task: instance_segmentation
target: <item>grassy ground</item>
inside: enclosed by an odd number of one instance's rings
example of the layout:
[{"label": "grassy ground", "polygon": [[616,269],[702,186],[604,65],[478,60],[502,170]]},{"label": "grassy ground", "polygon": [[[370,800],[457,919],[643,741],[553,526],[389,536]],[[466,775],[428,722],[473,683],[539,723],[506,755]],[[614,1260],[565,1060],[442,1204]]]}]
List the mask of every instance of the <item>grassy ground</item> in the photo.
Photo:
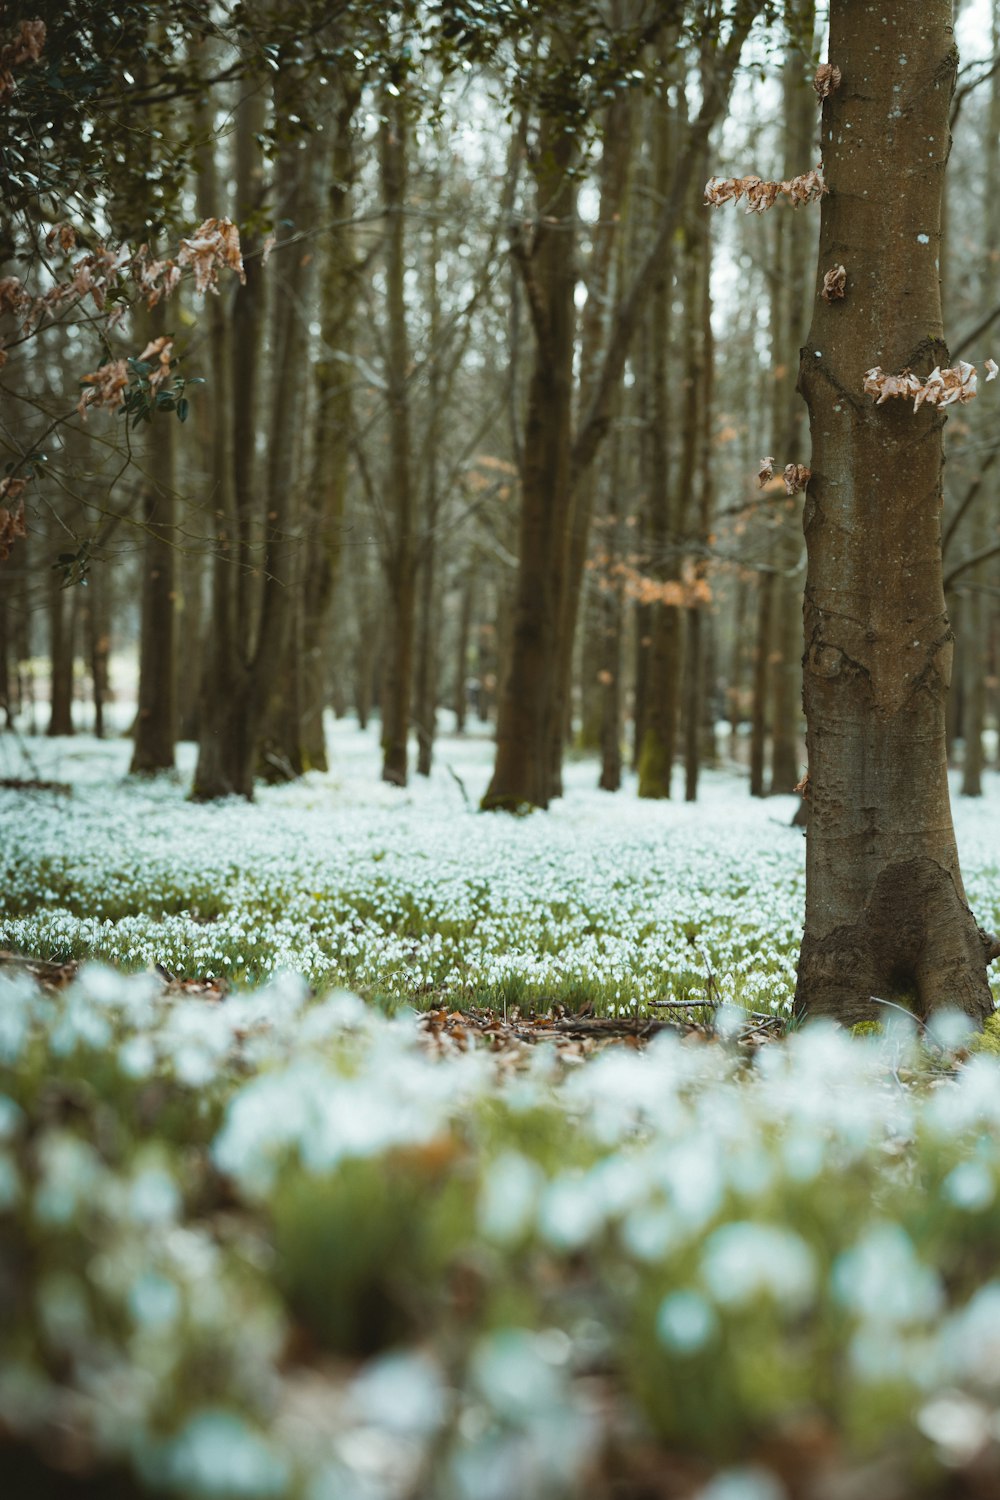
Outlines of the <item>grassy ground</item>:
[{"label": "grassy ground", "polygon": [[[775,1043],[740,1010],[786,1012],[801,900],[802,843],[786,801],[752,804],[735,776],[713,773],[698,809],[594,792],[592,764],[572,765],[567,798],[551,813],[514,821],[470,812],[489,774],[489,745],[456,741],[441,747],[470,800],[446,769],[402,793],[377,783],[374,742],[341,725],[331,775],[263,792],[256,806],[191,807],[178,782],[126,783],[127,746],[82,740],[37,746],[34,779],[70,783],[72,793],[1,791],[3,944],[50,960],[48,967],[0,966],[0,1467],[16,1495],[286,1497],[290,1500],[687,1500],[838,1500],[988,1495],[1000,1490],[1000,1063],[966,1053],[959,1029],[858,1039],[813,1027]],[[704,998],[711,987],[718,1027],[599,1045],[525,1022],[532,1006],[641,1014],[657,998]],[[970,888],[983,924],[993,921],[992,800],[957,813]],[[461,1020],[453,1006],[486,1001],[511,1025]],[[58,967],[91,954],[116,966]]]}]

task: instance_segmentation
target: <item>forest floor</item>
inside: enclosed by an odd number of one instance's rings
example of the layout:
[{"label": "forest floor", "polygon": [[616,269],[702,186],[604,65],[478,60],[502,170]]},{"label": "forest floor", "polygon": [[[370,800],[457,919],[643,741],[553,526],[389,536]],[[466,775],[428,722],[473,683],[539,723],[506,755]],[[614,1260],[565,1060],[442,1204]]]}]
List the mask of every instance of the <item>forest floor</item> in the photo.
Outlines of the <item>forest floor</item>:
[{"label": "forest floor", "polygon": [[[442,739],[434,775],[401,791],[378,782],[377,736],[342,722],[331,730],[332,772],[214,808],[186,802],[190,746],[175,778],[129,782],[127,742],[2,740],[0,801],[0,1465],[16,1496],[254,1496],[317,1500],[855,1500],[997,1494],[1000,1475],[1000,1064],[948,1028],[920,1038],[889,1014],[883,1036],[858,1040],[830,1027],[786,1028],[802,902],[803,844],[789,799],[752,802],[737,771],[709,771],[697,807],[599,793],[592,760],[570,762],[566,796],[548,813],[517,819],[475,813],[492,760],[486,738]],[[991,778],[987,798],[955,809],[970,897],[983,925],[997,924],[999,801]]]}]

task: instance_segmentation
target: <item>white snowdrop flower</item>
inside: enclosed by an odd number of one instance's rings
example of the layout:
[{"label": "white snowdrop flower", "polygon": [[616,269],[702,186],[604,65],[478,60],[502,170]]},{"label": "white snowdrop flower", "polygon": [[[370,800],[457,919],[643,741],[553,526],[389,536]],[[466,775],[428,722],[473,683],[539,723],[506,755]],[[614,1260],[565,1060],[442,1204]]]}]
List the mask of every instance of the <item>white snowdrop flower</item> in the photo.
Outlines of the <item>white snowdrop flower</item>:
[{"label": "white snowdrop flower", "polygon": [[803,1183],[814,1180],[823,1170],[826,1153],[826,1139],[818,1133],[801,1130],[783,1136],[780,1143],[780,1153],[785,1172],[792,1181]]},{"label": "white snowdrop flower", "polygon": [[565,1251],[573,1251],[581,1248],[603,1228],[604,1214],[588,1174],[577,1171],[563,1173],[553,1180],[543,1192],[538,1211],[538,1226],[540,1234],[552,1247]]},{"label": "white snowdrop flower", "polygon": [[973,1160],[960,1163],[953,1168],[942,1184],[942,1196],[957,1207],[973,1212],[981,1211],[991,1205],[997,1195],[993,1175],[982,1162]]},{"label": "white snowdrop flower", "polygon": [[668,1197],[678,1219],[689,1233],[697,1232],[713,1218],[721,1206],[724,1194],[725,1178],[722,1164],[717,1155],[714,1141],[693,1139],[679,1142],[667,1155],[661,1166],[661,1179],[668,1193]]},{"label": "white snowdrop flower", "polygon": [[506,1328],[482,1337],[474,1348],[470,1363],[471,1380],[481,1396],[498,1415],[514,1423],[544,1420],[547,1411],[559,1405],[563,1394],[563,1382],[551,1362],[545,1358],[535,1333],[527,1329]]},{"label": "white snowdrop flower", "polygon": [[175,1325],[182,1309],[181,1296],[175,1283],[155,1271],[143,1271],[129,1287],[127,1302],[129,1313],[136,1325],[146,1330],[158,1332]]},{"label": "white snowdrop flower", "polygon": [[988,1389],[996,1389],[1000,1384],[1000,1281],[994,1280],[979,1288],[966,1305],[944,1322],[940,1336],[942,1359],[946,1371],[955,1382],[972,1381]]},{"label": "white snowdrop flower", "polygon": [[781,1305],[794,1310],[807,1305],[812,1299],[816,1287],[817,1271],[812,1251],[800,1236],[782,1227],[748,1221],[738,1221],[722,1225],[708,1237],[701,1259],[702,1276],[712,1297],[723,1306],[741,1306],[763,1294],[769,1294]]},{"label": "white snowdrop flower", "polygon": [[128,1200],[128,1212],[136,1223],[151,1227],[158,1227],[177,1221],[182,1206],[180,1192],[176,1183],[164,1167],[150,1166],[140,1170],[129,1185]]},{"label": "white snowdrop flower", "polygon": [[527,1233],[532,1223],[538,1198],[545,1180],[540,1167],[519,1152],[506,1150],[493,1161],[483,1175],[477,1214],[479,1232],[486,1238],[504,1245],[514,1243]]},{"label": "white snowdrop flower", "polygon": [[665,1296],[657,1311],[656,1326],[658,1338],[669,1349],[683,1355],[692,1354],[704,1347],[716,1331],[718,1321],[713,1308],[699,1293],[689,1290],[679,1290]]},{"label": "white snowdrop flower", "polygon": [[156,1065],[156,1049],[150,1037],[136,1034],[130,1037],[122,1043],[117,1052],[118,1065],[126,1076],[135,1079],[147,1077],[152,1074]]},{"label": "white snowdrop flower", "polygon": [[33,1210],[37,1222],[50,1226],[64,1225],[70,1222],[81,1208],[91,1201],[97,1185],[105,1174],[95,1149],[67,1132],[52,1132],[44,1137],[39,1149],[40,1181],[34,1195]]},{"label": "white snowdrop flower", "polygon": [[[0,1142],[11,1140],[23,1127],[26,1118],[23,1111],[17,1103],[6,1095],[0,1093]],[[0,1003],[2,1003],[2,996],[0,996]]]},{"label": "white snowdrop flower", "polygon": [[992,1413],[979,1402],[960,1392],[942,1392],[926,1403],[917,1411],[916,1424],[920,1431],[934,1443],[948,1467],[964,1466],[971,1462],[994,1436]]},{"label": "white snowdrop flower", "polygon": [[385,1355],[370,1362],[351,1383],[348,1399],[350,1406],[362,1423],[389,1431],[426,1438],[442,1425],[448,1410],[448,1393],[437,1365],[424,1353],[400,1352]]},{"label": "white snowdrop flower", "polygon": [[696,1500],[786,1500],[787,1491],[777,1476],[770,1471],[754,1466],[727,1469],[713,1477],[707,1486],[697,1492]]},{"label": "white snowdrop flower", "polygon": [[624,1218],[620,1227],[620,1236],[624,1249],[637,1260],[655,1264],[684,1240],[686,1236],[675,1214],[665,1206],[650,1205],[633,1208]]},{"label": "white snowdrop flower", "polygon": [[918,1259],[911,1240],[902,1227],[893,1223],[882,1223],[870,1227],[851,1249],[838,1256],[831,1273],[832,1289],[839,1303],[858,1317],[876,1325],[908,1325],[934,1316],[942,1303],[942,1291],[937,1273]]},{"label": "white snowdrop flower", "polygon": [[196,1500],[218,1496],[230,1500],[269,1500],[286,1494],[291,1477],[287,1461],[239,1415],[228,1410],[202,1410],[189,1419],[178,1435],[148,1454],[140,1454],[140,1463],[147,1479]]},{"label": "white snowdrop flower", "polygon": [[34,986],[21,976],[11,979],[6,976],[0,976],[0,1063],[14,1066],[20,1058],[29,1038],[31,1005],[34,995]]}]

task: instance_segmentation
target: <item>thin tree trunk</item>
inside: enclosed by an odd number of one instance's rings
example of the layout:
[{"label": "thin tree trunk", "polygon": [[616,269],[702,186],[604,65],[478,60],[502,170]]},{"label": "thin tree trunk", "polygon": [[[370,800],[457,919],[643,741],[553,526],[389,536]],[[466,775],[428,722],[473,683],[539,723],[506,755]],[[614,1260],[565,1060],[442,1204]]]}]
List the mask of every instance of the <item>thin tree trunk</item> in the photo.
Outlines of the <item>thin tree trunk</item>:
[{"label": "thin tree trunk", "polygon": [[[584,410],[589,402],[609,321],[609,313],[620,281],[621,263],[615,251],[628,194],[633,140],[633,101],[629,91],[620,91],[605,113],[597,227],[594,232],[587,286],[588,295],[582,320],[580,388]],[[572,491],[566,538],[565,586],[558,624],[551,750],[551,796],[562,795],[563,721],[571,722],[571,698],[572,662],[587,556],[596,483],[593,468],[583,475]]]},{"label": "thin tree trunk", "polygon": [[473,605],[477,578],[477,569],[475,561],[471,561],[466,567],[463,578],[456,647],[453,701],[456,734],[465,733],[468,704],[466,686],[467,682]]},{"label": "thin tree trunk", "polygon": [[[340,569],[352,418],[351,375],[347,359],[353,348],[356,318],[354,283],[356,267],[352,236],[340,227],[329,236],[321,288],[321,351],[314,368],[316,405],[316,436],[311,479],[304,502],[305,551],[302,608],[302,705],[301,738],[303,763],[307,768],[328,769],[323,713],[329,693],[328,653],[330,616]],[[352,129],[360,91],[353,80],[342,85],[344,93],[334,118],[327,211],[331,222],[338,224],[348,216],[350,193],[356,171]]]},{"label": "thin tree trunk", "polygon": [[[176,418],[169,412],[156,413],[149,427],[148,472],[143,497],[144,535],[143,543],[138,702],[130,774],[153,774],[174,768],[177,730],[176,582],[177,562],[176,531]],[[150,336],[159,337],[166,327],[160,306],[150,316]]]},{"label": "thin tree trunk", "polygon": [[414,501],[411,471],[409,390],[410,352],[405,293],[405,204],[407,189],[407,107],[400,92],[385,93],[382,102],[383,118],[379,133],[381,177],[387,222],[386,251],[387,367],[385,372],[390,423],[388,493],[391,528],[385,563],[388,598],[388,637],[382,707],[382,780],[405,787],[408,775],[408,740],[412,686],[417,564]]},{"label": "thin tree trunk", "polygon": [[89,580],[87,607],[87,641],[94,711],[94,736],[103,739],[106,729],[104,709],[109,696],[110,618],[108,591],[111,580],[104,566],[92,570]]},{"label": "thin tree trunk", "polygon": [[952,636],[943,596],[940,527],[943,419],[936,409],[897,399],[878,406],[860,390],[866,369],[930,371],[950,363],[943,335],[937,265],[950,98],[957,65],[950,0],[925,0],[918,13],[907,0],[885,0],[880,9],[880,51],[871,48],[870,10],[862,0],[833,0],[829,57],[842,71],[842,84],[823,104],[823,156],[830,193],[823,199],[817,293],[825,270],[840,262],[847,266],[847,298],[828,302],[817,296],[799,379],[809,407],[813,449],[805,521],[808,552],[805,693],[811,808],[807,844],[806,912],[795,1005],[798,1015],[833,1015],[845,1023],[883,1017],[873,997],[902,999],[923,1017],[941,1007],[959,1008],[980,1023],[993,1008],[985,969],[1000,947],[980,930],[966,900],[951,821],[945,753],[944,705],[951,668]]},{"label": "thin tree trunk", "polygon": [[52,737],[72,735],[74,731],[72,712],[74,659],[75,653],[76,588],[63,588],[60,572],[52,570],[49,576],[49,600],[50,712],[47,734]]},{"label": "thin tree trunk", "polygon": [[555,689],[555,652],[566,574],[566,529],[571,500],[571,415],[575,318],[575,142],[560,119],[544,118],[540,148],[533,169],[536,185],[536,217],[530,246],[521,241],[516,252],[534,321],[535,347],[525,420],[518,572],[510,653],[499,706],[496,761],[493,776],[482,803],[484,809],[516,810],[525,805],[548,807],[551,784],[551,752]]},{"label": "thin tree trunk", "polygon": [[[255,450],[259,407],[259,360],[264,289],[263,274],[252,237],[245,245],[246,283],[236,289],[228,325],[221,304],[211,299],[209,336],[219,421],[215,424],[211,474],[214,533],[209,643],[203,676],[198,758],[191,797],[206,800],[234,795],[252,799],[257,746],[254,716],[251,712],[251,656],[259,603],[252,581],[260,563],[253,530],[258,496]],[[264,93],[250,92],[241,99],[236,118],[236,216],[242,223],[258,208],[263,186],[258,137],[264,126]],[[212,146],[207,146],[199,170],[199,199],[202,204],[218,202],[219,187]]]},{"label": "thin tree trunk", "polygon": [[[984,764],[983,734],[985,725],[989,663],[988,598],[981,589],[986,581],[983,565],[971,571],[968,581],[970,587],[965,603],[966,628],[963,635],[964,687],[964,729],[965,751],[961,792],[963,796],[981,796]],[[985,204],[986,221],[984,238],[987,249],[983,303],[994,307],[1000,300],[1000,266],[997,262],[997,248],[1000,243],[1000,205],[995,191],[988,191]],[[984,181],[995,185],[1000,174],[1000,73],[995,72],[992,78],[987,128],[982,139]],[[990,515],[981,502],[976,511],[971,551],[984,550],[992,539],[990,532]],[[1000,56],[1000,6],[994,1],[992,23],[993,56]],[[996,500],[995,478],[990,487]]]},{"label": "thin tree trunk", "polygon": [[756,797],[765,797],[765,764],[767,737],[768,686],[774,606],[775,576],[772,571],[759,573],[757,599],[756,634],[753,663],[750,752],[750,795]]},{"label": "thin tree trunk", "polygon": [[[773,554],[779,571],[776,579],[770,669],[772,751],[770,793],[792,793],[801,778],[799,743],[800,724],[802,635],[801,499],[798,495],[786,498]],[[773,300],[774,358],[783,375],[775,380],[772,448],[780,464],[804,462],[806,410],[793,383],[793,373],[808,325],[810,288],[808,275],[815,235],[814,218],[807,213],[777,215],[776,292]],[[815,0],[797,0],[788,10],[789,35],[783,76],[784,122],[783,177],[794,177],[809,158],[815,131],[816,97],[811,85],[811,47],[815,22]]]}]

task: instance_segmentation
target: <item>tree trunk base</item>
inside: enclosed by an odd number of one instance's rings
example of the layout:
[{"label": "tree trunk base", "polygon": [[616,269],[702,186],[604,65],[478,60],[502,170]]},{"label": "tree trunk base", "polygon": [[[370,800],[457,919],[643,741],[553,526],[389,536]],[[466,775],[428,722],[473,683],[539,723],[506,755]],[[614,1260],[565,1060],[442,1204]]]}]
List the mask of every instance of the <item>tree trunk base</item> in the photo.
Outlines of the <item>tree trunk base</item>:
[{"label": "tree trunk base", "polygon": [[836,928],[817,939],[805,936],[800,954],[794,1012],[800,1018],[832,1017],[846,1025],[886,1018],[877,1000],[891,1000],[907,1007],[921,1020],[942,1009],[961,1010],[980,1026],[994,1008],[986,972],[988,964],[1000,954],[1000,941],[983,931],[959,894],[951,874],[932,859],[920,858],[887,866],[879,876],[868,903],[853,925]]}]

